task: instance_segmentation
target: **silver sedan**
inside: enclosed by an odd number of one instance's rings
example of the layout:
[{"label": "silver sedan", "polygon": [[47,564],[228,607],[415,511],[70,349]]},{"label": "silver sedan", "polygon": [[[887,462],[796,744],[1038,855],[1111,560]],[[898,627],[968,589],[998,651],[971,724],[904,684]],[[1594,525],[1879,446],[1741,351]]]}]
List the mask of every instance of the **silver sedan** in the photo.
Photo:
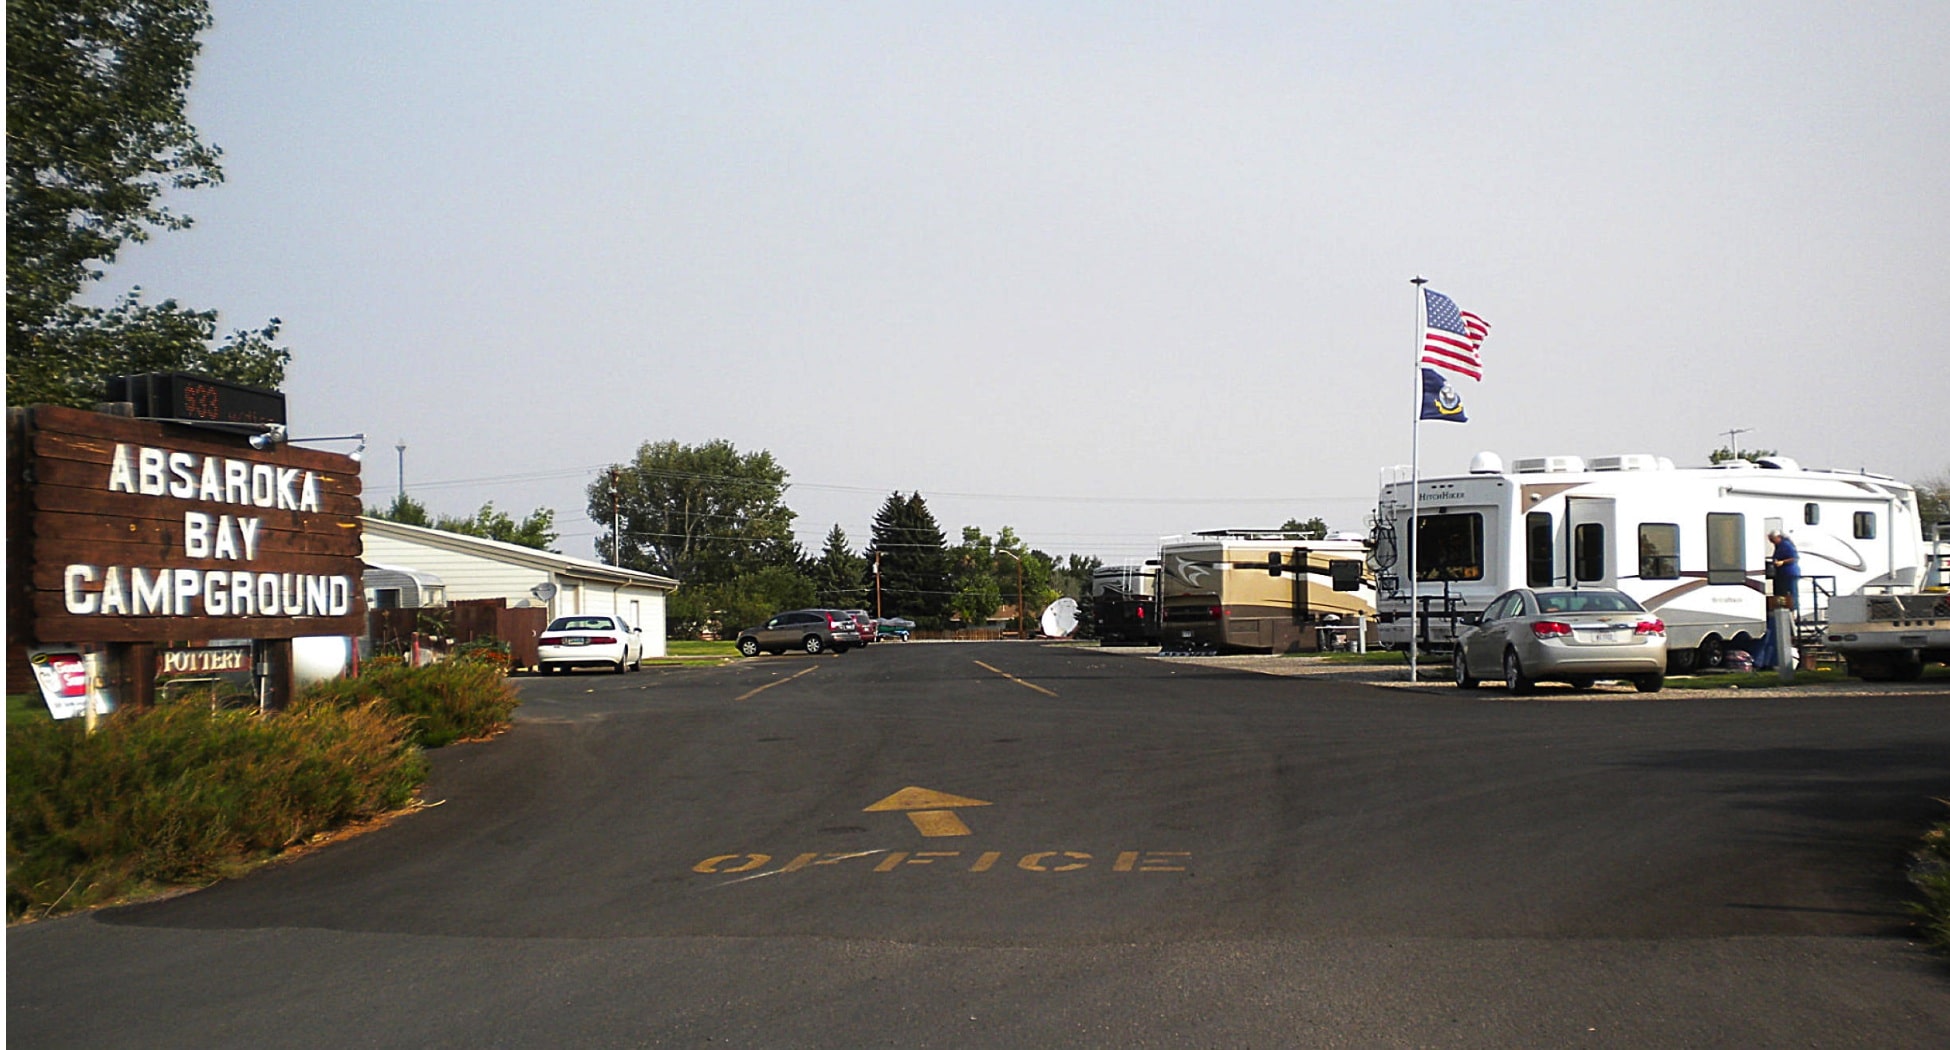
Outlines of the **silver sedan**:
[{"label": "silver sedan", "polygon": [[1460,688],[1475,689],[1482,679],[1502,678],[1511,694],[1527,694],[1538,680],[1562,681],[1584,690],[1601,678],[1629,679],[1640,692],[1658,692],[1663,686],[1667,647],[1665,624],[1628,595],[1608,587],[1575,589],[1513,590],[1496,597],[1485,609],[1479,624],[1460,632],[1454,654],[1454,680]]}]

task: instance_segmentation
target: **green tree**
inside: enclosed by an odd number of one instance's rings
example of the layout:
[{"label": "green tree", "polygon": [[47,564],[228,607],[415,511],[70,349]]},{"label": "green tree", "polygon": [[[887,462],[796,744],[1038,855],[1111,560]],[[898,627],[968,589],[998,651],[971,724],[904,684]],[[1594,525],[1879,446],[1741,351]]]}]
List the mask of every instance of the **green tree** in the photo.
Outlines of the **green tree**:
[{"label": "green tree", "polygon": [[1089,605],[1091,581],[1096,571],[1103,567],[1102,560],[1095,556],[1083,556],[1072,553],[1067,555],[1063,563],[1053,569],[1050,584],[1062,596],[1070,597],[1079,601],[1080,605]]},{"label": "green tree", "polygon": [[1290,518],[1280,527],[1279,531],[1299,533],[1310,539],[1325,539],[1329,531],[1328,526],[1324,519],[1316,516],[1302,522],[1295,518]]},{"label": "green tree", "polygon": [[517,524],[507,513],[495,509],[490,500],[471,518],[441,516],[432,527],[439,529],[553,552],[552,545],[559,536],[553,526],[554,512],[549,508],[538,508]]},{"label": "green tree", "polygon": [[434,527],[433,522],[425,506],[401,491],[386,508],[367,508],[366,514],[371,517],[419,527]]},{"label": "green tree", "polygon": [[1925,538],[1933,537],[1935,524],[1950,521],[1950,469],[1922,479],[1915,483],[1920,521]]},{"label": "green tree", "polygon": [[864,607],[870,600],[869,591],[870,583],[862,583],[868,575],[865,560],[851,551],[844,529],[836,523],[828,533],[821,554],[811,565],[809,574],[815,590],[815,601],[830,607],[851,608]]},{"label": "green tree", "polygon": [[978,567],[959,575],[956,580],[955,592],[951,599],[951,610],[959,616],[966,627],[982,627],[1003,603],[1002,595],[992,572]]},{"label": "green tree", "polygon": [[[672,441],[642,443],[631,463],[616,465],[589,486],[587,511],[592,520],[609,525],[615,508],[620,506],[622,566],[674,577],[687,586],[730,582],[745,574],[776,567],[798,571],[804,558],[790,528],[796,515],[783,502],[788,473],[767,451],[740,453],[729,441],[717,440],[693,447]],[[600,557],[610,561],[614,532],[607,529],[596,544]],[[612,477],[618,491],[612,504]]]},{"label": "green tree", "polygon": [[[978,625],[1003,604],[1014,606],[1020,600],[1022,621],[1029,625],[1058,594],[1052,583],[1056,568],[1056,561],[1044,552],[1031,550],[1009,525],[1002,527],[996,537],[990,538],[977,527],[969,526],[963,529],[962,542],[949,552],[954,569],[956,608],[970,625]],[[997,597],[997,605],[982,610],[978,598],[992,591]],[[981,618],[970,620],[963,606],[965,600],[969,609],[981,609]],[[977,584],[976,576],[986,576],[993,588]]]},{"label": "green tree", "polygon": [[866,556],[867,564],[879,564],[881,605],[887,614],[908,617],[925,626],[938,627],[946,622],[951,594],[951,565],[943,534],[919,491],[905,497],[898,491],[891,494],[875,517],[872,528],[873,539]]},{"label": "green tree", "polygon": [[760,624],[779,611],[816,605],[813,582],[797,570],[782,565],[759,568],[727,582],[686,585],[671,593],[667,603],[667,630],[671,637],[698,638],[709,632],[719,637],[734,637],[739,630]]},{"label": "green tree", "polygon": [[219,149],[202,142],[186,117],[185,98],[200,47],[197,36],[212,24],[207,0],[9,0],[7,18],[7,403],[57,403],[84,406],[103,397],[106,377],[127,372],[183,370],[261,386],[281,385],[290,353],[274,343],[281,323],[275,318],[259,329],[235,331],[217,346],[218,314],[186,309],[172,300],[146,305],[136,289],[109,308],[82,306],[73,301],[114,261],[124,243],[145,241],[154,231],[184,229],[190,221],[162,204],[165,193],[220,183]]},{"label": "green tree", "polygon": [[1722,446],[1713,450],[1709,455],[1709,463],[1715,465],[1729,462],[1738,459],[1750,462],[1755,462],[1764,457],[1777,455],[1777,450],[1771,449],[1754,449],[1742,450],[1737,453],[1727,446]]}]

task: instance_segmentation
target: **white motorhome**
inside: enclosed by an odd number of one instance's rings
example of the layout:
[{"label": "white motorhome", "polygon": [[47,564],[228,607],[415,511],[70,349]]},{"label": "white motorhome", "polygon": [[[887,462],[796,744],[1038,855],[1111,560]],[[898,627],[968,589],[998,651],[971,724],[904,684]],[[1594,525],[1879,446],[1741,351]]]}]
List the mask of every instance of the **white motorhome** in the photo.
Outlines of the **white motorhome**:
[{"label": "white motorhome", "polygon": [[[1803,572],[1796,612],[1802,629],[1818,627],[1827,599],[1836,595],[1915,590],[1926,568],[1915,494],[1910,485],[1873,473],[1804,469],[1784,456],[1695,468],[1676,468],[1670,459],[1651,455],[1553,456],[1514,460],[1506,470],[1500,456],[1477,454],[1467,474],[1420,477],[1419,518],[1414,533],[1425,646],[1444,649],[1452,640],[1456,616],[1473,615],[1504,590],[1526,586],[1601,586],[1622,589],[1667,622],[1672,671],[1717,665],[1727,643],[1748,641],[1765,633],[1768,531],[1781,528],[1797,547]],[[1384,470],[1376,519],[1377,571],[1395,585],[1381,597],[1383,642],[1408,643],[1410,581],[1406,567],[1412,492],[1408,467]]]},{"label": "white motorhome", "polygon": [[[1317,645],[1317,627],[1327,623],[1352,625],[1361,617],[1374,615],[1373,580],[1360,569],[1367,553],[1365,537],[1341,535],[1313,540],[1302,534],[1276,531],[1219,530],[1165,538],[1160,545],[1158,592],[1164,646],[1202,649],[1284,652]],[[1331,575],[1335,561],[1354,569],[1355,591],[1335,590]],[[1306,562],[1306,571],[1296,576],[1291,569],[1296,549]],[[1268,567],[1278,562],[1282,571],[1276,576]]]}]

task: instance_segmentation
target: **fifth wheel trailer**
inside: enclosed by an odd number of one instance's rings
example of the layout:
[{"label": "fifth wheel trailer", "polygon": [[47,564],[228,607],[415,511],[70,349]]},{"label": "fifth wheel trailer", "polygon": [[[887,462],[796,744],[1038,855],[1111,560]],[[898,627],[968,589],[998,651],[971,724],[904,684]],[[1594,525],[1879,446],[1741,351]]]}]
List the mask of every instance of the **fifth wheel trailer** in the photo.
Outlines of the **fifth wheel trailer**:
[{"label": "fifth wheel trailer", "polygon": [[[1765,632],[1769,530],[1782,529],[1798,548],[1803,573],[1797,600],[1797,630],[1818,629],[1829,600],[1838,595],[1912,592],[1927,569],[1914,489],[1892,478],[1864,472],[1806,469],[1783,457],[1679,469],[1668,458],[1637,454],[1600,457],[1552,456],[1514,460],[1507,469],[1498,455],[1478,453],[1466,474],[1422,476],[1413,537],[1423,646],[1440,649],[1452,643],[1455,626],[1504,591],[1523,586],[1614,587],[1627,592],[1667,623],[1671,670],[1717,665],[1727,645],[1757,638]],[[1380,636],[1386,644],[1409,642],[1410,582],[1407,565],[1412,492],[1408,468],[1385,470],[1375,518],[1377,569],[1384,583]]]}]

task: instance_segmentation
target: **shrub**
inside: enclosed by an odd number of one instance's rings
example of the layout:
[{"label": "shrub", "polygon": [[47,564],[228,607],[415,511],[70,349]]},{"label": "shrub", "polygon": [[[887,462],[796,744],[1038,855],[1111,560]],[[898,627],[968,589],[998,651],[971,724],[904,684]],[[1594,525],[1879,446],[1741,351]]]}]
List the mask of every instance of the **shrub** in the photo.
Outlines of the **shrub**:
[{"label": "shrub", "polygon": [[404,805],[427,774],[426,760],[407,739],[408,720],[379,706],[305,703],[271,717],[186,703],[117,713],[90,736],[78,720],[25,722],[9,726],[7,741],[8,918],[88,906],[152,885],[202,882],[282,850],[319,832]]},{"label": "shrub", "polygon": [[453,655],[456,660],[472,660],[484,662],[495,666],[505,674],[513,662],[510,643],[499,639],[488,637],[476,639],[461,643],[454,648]]},{"label": "shrub", "polygon": [[1923,836],[1922,848],[1914,854],[1909,878],[1922,894],[1924,900],[1912,906],[1925,938],[1939,948],[1950,950],[1950,820],[1939,824]]},{"label": "shrub", "polygon": [[369,665],[360,676],[314,683],[304,694],[308,699],[349,707],[378,701],[411,720],[412,741],[430,749],[458,740],[481,737],[507,725],[518,700],[502,669],[484,660],[461,659],[416,668],[397,665]]}]

